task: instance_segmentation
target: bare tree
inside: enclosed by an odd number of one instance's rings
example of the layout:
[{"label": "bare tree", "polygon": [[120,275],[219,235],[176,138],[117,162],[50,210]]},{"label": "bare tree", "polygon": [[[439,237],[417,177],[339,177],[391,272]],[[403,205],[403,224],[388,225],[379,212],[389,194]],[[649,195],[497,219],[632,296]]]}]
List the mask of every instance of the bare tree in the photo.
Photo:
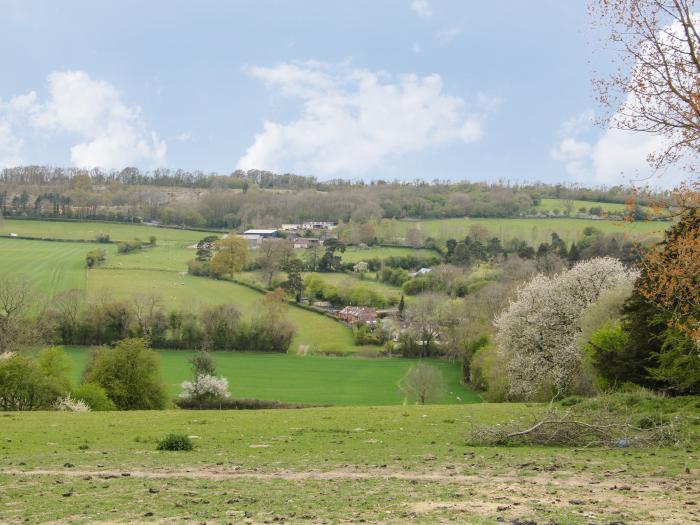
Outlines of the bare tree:
[{"label": "bare tree", "polygon": [[24,321],[23,317],[29,308],[30,294],[30,288],[28,283],[25,279],[6,277],[0,279],[0,353],[17,349],[30,340],[32,335],[38,332],[29,330]]},{"label": "bare tree", "polygon": [[421,404],[441,401],[446,396],[447,388],[442,372],[436,367],[425,363],[418,363],[411,368],[401,383],[401,388],[407,398]]},{"label": "bare tree", "polygon": [[664,148],[648,157],[651,164],[657,168],[675,162],[687,154],[694,156],[700,151],[700,36],[698,32],[700,17],[695,11],[695,0],[590,0],[590,10],[596,21],[608,28],[610,41],[618,51],[616,72],[609,77],[595,81],[600,100],[611,110],[610,126],[620,129],[659,135],[665,138]]}]

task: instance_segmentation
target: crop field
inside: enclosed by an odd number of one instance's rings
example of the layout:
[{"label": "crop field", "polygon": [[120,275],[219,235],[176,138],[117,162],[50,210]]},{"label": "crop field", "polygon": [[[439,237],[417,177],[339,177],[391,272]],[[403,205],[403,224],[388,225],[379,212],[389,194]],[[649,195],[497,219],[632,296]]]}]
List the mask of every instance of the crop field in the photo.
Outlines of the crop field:
[{"label": "crop field", "polygon": [[[85,289],[86,283],[85,254],[96,246],[95,245],[82,243],[48,242],[4,238],[0,238],[0,275],[14,275],[25,278],[37,292],[49,297],[68,289]],[[109,245],[110,252],[115,249]]]},{"label": "crop field", "polygon": [[[404,397],[398,386],[408,369],[418,361],[412,359],[390,358],[367,359],[346,357],[299,356],[282,354],[215,352],[214,357],[217,367],[217,373],[229,379],[230,390],[234,396],[297,403],[343,405],[395,405],[404,403]],[[182,381],[191,379],[189,360],[195,353],[176,350],[158,350],[163,377],[173,398],[179,394]],[[459,367],[455,364],[433,359],[429,362],[441,370],[448,385],[448,394],[443,403],[456,404],[479,402],[480,398],[459,382]],[[67,347],[66,351],[73,362],[73,379],[77,382],[84,367],[88,350],[83,347]]]},{"label": "crop field", "polygon": [[[2,416],[3,432],[0,441],[0,522],[5,523],[286,523],[330,524],[343,523],[419,524],[462,523],[483,525],[500,523],[599,524],[687,524],[700,520],[698,507],[700,456],[697,444],[665,449],[583,449],[535,446],[495,447],[471,445],[466,437],[474,424],[497,424],[520,418],[525,424],[544,408],[536,404],[482,404],[468,405],[316,408],[303,410],[114,412],[74,413],[46,412],[7,413]],[[156,442],[172,431],[190,436],[196,447],[190,452],[156,452]]]},{"label": "crop field", "polygon": [[112,241],[123,241],[138,238],[146,240],[152,235],[156,236],[159,242],[178,243],[195,243],[210,233],[205,232],[131,224],[106,222],[89,222],[45,221],[6,219],[0,223],[0,235],[7,235],[14,233],[20,236],[43,238],[52,238],[74,240],[94,240],[97,235],[101,233],[109,234]]},{"label": "crop field", "polygon": [[591,220],[568,218],[534,219],[474,218],[455,218],[451,219],[404,221],[399,221],[398,226],[405,234],[410,228],[419,227],[425,235],[443,241],[450,238],[460,239],[469,234],[469,230],[472,225],[479,225],[487,229],[493,235],[506,241],[516,237],[531,244],[536,244],[551,240],[551,235],[554,231],[567,242],[577,241],[583,237],[583,230],[590,225],[606,233],[619,233],[634,238],[660,238],[662,233],[672,223],[660,221],[647,221],[633,222],[602,220]]}]

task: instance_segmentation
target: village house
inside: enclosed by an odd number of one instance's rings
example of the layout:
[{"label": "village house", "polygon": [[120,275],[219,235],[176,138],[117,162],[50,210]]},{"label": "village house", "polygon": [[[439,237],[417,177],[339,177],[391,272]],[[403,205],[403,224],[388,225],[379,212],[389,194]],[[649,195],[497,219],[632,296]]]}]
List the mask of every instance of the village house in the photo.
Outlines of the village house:
[{"label": "village house", "polygon": [[375,324],[377,319],[377,313],[376,308],[370,307],[346,306],[336,314],[339,319],[349,324],[359,323],[371,324]]}]

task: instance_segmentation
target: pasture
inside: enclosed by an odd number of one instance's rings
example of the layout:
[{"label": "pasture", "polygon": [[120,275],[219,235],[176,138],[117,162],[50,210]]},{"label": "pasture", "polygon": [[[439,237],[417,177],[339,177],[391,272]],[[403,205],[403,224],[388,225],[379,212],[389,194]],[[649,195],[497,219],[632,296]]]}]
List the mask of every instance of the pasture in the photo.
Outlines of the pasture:
[{"label": "pasture", "polygon": [[[622,213],[627,209],[627,205],[623,203],[612,203],[577,200],[571,200],[572,208],[572,215],[578,212],[580,208],[585,208],[587,212],[591,207],[600,207],[605,213]],[[540,204],[533,207],[537,212],[544,211],[551,211],[558,210],[561,212],[565,212],[567,201],[563,199],[549,198],[542,198]]]},{"label": "pasture", "polygon": [[452,238],[461,239],[468,235],[472,226],[477,225],[487,229],[490,235],[498,237],[504,242],[516,237],[534,245],[551,241],[551,234],[555,232],[568,243],[580,240],[583,236],[583,230],[590,225],[606,233],[618,233],[630,238],[638,239],[651,238],[660,238],[663,231],[670,226],[671,222],[653,221],[630,222],[603,220],[591,220],[568,218],[534,219],[480,218],[455,218],[451,219],[421,220],[399,220],[397,228],[404,236],[409,229],[417,227],[427,236],[443,241]]},{"label": "pasture", "polygon": [[[616,523],[690,523],[697,520],[698,470],[700,466],[697,443],[679,448],[613,449],[530,446],[496,447],[470,445],[467,436],[473,425],[504,423],[516,418],[525,424],[545,408],[537,404],[481,404],[467,405],[315,408],[302,410],[111,412],[78,413],[30,412],[4,413],[0,455],[0,522],[5,523],[294,523],[470,524],[541,523],[576,525]],[[170,432],[187,434],[196,445],[192,452],[156,452],[156,443]]]},{"label": "pasture", "polygon": [[153,234],[161,243],[194,243],[210,234],[206,232],[169,228],[163,228],[138,224],[107,222],[67,221],[50,221],[6,219],[0,222],[0,235],[7,235],[14,233],[20,236],[43,238],[51,238],[73,240],[94,240],[98,234],[109,234],[112,241],[124,241],[139,238],[146,241]]},{"label": "pasture", "polygon": [[[395,358],[383,358],[373,359],[308,356],[303,357],[286,354],[215,352],[214,356],[218,374],[227,378],[233,396],[297,403],[343,405],[395,405],[404,403],[404,396],[397,385],[416,360]],[[182,381],[192,379],[188,361],[195,352],[174,350],[159,350],[162,373],[172,398],[179,394]],[[443,402],[447,404],[458,404],[480,402],[480,397],[459,382],[459,367],[455,364],[437,360],[429,361],[440,369],[448,385],[448,395]],[[66,350],[73,364],[73,378],[77,383],[84,367],[88,350],[83,347],[67,347]]]},{"label": "pasture", "polygon": [[355,246],[350,246],[343,253],[339,253],[343,262],[350,262],[354,263],[371,259],[384,259],[393,256],[399,257],[407,255],[426,256],[436,255],[434,251],[422,249],[416,249],[404,247],[383,247],[375,246],[366,248],[362,248]]}]

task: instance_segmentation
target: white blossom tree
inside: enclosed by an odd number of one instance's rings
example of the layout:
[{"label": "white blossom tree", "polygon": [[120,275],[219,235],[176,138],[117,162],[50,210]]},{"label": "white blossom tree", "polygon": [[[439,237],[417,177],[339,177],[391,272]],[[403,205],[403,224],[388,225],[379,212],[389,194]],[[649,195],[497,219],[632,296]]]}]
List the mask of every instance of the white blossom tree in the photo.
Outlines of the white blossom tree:
[{"label": "white blossom tree", "polygon": [[579,322],[586,309],[595,302],[602,293],[623,283],[635,280],[638,273],[626,269],[619,260],[605,257],[593,259],[578,264],[571,269],[550,277],[538,274],[517,291],[515,300],[495,320],[496,333],[495,339],[508,364],[507,370],[511,395],[517,398],[530,398],[550,388],[556,397],[565,393],[580,368],[582,356],[576,341],[580,329]]},{"label": "white blossom tree", "polygon": [[230,397],[229,386],[227,378],[223,377],[218,377],[207,374],[201,374],[196,377],[195,381],[184,381],[181,385],[182,391],[179,397],[186,400],[192,400],[200,402],[212,400],[218,400],[225,399]]}]

